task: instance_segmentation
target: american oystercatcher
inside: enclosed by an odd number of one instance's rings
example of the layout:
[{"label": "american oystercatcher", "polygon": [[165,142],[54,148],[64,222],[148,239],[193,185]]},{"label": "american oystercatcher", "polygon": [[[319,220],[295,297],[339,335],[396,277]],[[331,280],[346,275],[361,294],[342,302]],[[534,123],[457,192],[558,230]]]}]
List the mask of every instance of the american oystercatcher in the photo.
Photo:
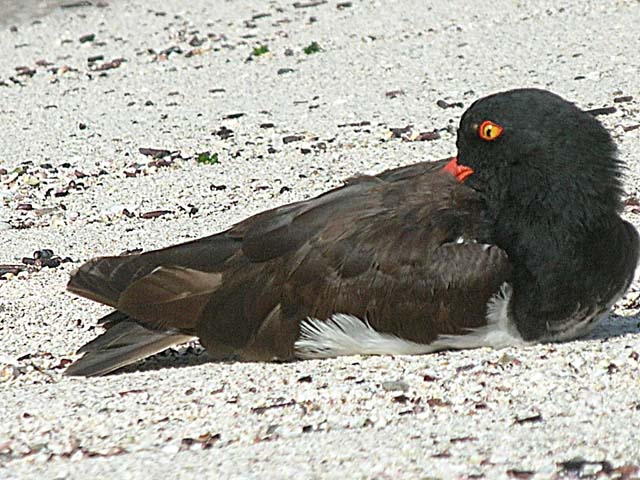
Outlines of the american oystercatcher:
[{"label": "american oystercatcher", "polygon": [[102,375],[195,337],[214,358],[233,356],[247,360],[318,358],[357,354],[421,354],[438,350],[491,346],[495,347],[571,339],[583,334],[610,310],[631,284],[638,257],[638,234],[630,224],[620,218],[622,166],[610,135],[593,116],[554,94],[539,89],[518,89],[492,95],[476,101],[462,116],[457,139],[458,157],[440,162],[425,162],[386,171],[376,176],[360,176],[318,197],[265,211],[213,236],[147,253],[91,259],[72,274],[68,290],[116,309],[99,322],[107,330],[78,351],[85,354],[65,372],[71,375]]}]

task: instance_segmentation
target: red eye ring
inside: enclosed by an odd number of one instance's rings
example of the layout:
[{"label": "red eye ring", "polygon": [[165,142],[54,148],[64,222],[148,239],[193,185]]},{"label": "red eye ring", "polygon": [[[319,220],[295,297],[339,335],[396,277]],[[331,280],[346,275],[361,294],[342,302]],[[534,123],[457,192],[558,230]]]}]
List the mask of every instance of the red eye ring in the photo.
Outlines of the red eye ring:
[{"label": "red eye ring", "polygon": [[486,141],[493,141],[500,137],[504,130],[501,126],[489,120],[484,120],[478,128],[478,134],[480,138]]}]

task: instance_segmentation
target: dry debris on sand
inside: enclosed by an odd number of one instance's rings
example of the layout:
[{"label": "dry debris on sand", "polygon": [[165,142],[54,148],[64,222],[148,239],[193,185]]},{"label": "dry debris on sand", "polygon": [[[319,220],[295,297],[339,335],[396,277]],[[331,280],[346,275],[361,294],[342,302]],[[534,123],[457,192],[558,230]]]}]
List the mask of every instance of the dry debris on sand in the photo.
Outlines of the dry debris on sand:
[{"label": "dry debris on sand", "polygon": [[0,26],[0,200],[0,406],[0,478],[195,478],[198,474],[218,478],[631,478],[640,477],[640,330],[638,281],[616,307],[613,315],[586,339],[566,343],[496,351],[485,349],[413,357],[347,358],[282,364],[208,363],[197,344],[170,351],[116,375],[91,379],[61,377],[78,347],[95,336],[95,320],[109,310],[64,292],[69,272],[91,256],[164,246],[213,233],[265,208],[316,195],[357,173],[371,173],[429,158],[440,159],[454,153],[455,128],[462,110],[473,100],[494,91],[524,86],[546,87],[594,112],[614,135],[628,169],[625,218],[640,226],[640,91],[638,87],[640,2],[630,0],[493,2],[488,9],[471,2],[377,1],[165,1],[136,0],[124,2],[81,2],[38,19]]}]

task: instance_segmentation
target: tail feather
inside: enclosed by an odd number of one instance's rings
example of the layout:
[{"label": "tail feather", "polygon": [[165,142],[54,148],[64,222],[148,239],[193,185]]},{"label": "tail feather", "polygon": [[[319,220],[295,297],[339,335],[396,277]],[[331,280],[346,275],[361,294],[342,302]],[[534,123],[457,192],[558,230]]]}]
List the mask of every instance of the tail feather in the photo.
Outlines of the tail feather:
[{"label": "tail feather", "polygon": [[222,234],[209,237],[164,249],[140,254],[96,258],[87,262],[72,273],[67,287],[69,291],[84,297],[113,307],[117,310],[102,318],[98,323],[106,328],[105,332],[78,351],[85,354],[65,371],[65,375],[90,376],[103,375],[193,338],[192,331],[209,297],[221,284],[221,270],[224,263],[238,251],[240,240]]},{"label": "tail feather", "polygon": [[75,376],[97,376],[106,374],[162,351],[172,346],[191,340],[193,336],[177,332],[164,332],[150,330],[131,320],[124,320],[114,324],[101,335],[81,348],[78,352],[85,355],[67,368],[64,375]]},{"label": "tail feather", "polygon": [[116,307],[120,294],[126,287],[126,283],[118,282],[112,278],[111,272],[117,264],[127,260],[127,257],[104,257],[90,260],[77,269],[72,272],[67,287],[68,290],[78,295],[113,307]]},{"label": "tail feather", "polygon": [[157,266],[150,262],[145,262],[146,257],[135,254],[122,256],[102,257],[95,258],[87,262],[71,273],[67,288],[71,292],[89,299],[111,306],[116,307],[121,294],[134,281],[152,271]]},{"label": "tail feather", "polygon": [[119,256],[100,257],[90,260],[72,273],[67,287],[69,291],[89,299],[111,306],[116,307],[121,294],[132,284],[138,280],[148,275],[159,266],[172,266],[205,272],[219,272],[226,261],[236,253],[240,247],[241,240],[222,234],[212,236],[162,249],[143,253]]},{"label": "tail feather", "polygon": [[129,320],[130,318],[128,315],[118,310],[115,310],[110,313],[98,319],[97,324],[107,329],[116,324],[120,322]]}]

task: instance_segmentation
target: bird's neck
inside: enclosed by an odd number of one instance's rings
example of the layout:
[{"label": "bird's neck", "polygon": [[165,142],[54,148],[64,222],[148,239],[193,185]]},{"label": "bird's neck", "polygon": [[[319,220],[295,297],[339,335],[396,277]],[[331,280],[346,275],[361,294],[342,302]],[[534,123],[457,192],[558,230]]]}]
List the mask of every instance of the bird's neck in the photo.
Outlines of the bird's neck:
[{"label": "bird's neck", "polygon": [[[615,210],[600,210],[583,205],[572,203],[565,205],[538,205],[532,202],[525,205],[513,201],[502,203],[502,207],[494,209],[497,213],[491,221],[495,243],[508,253],[513,263],[524,266],[534,277],[548,270],[557,271],[559,258],[575,258],[577,251],[606,233],[619,218]],[[563,265],[564,270],[580,270],[580,259],[576,258],[576,263]]]},{"label": "bird's neck", "polygon": [[610,248],[606,241],[608,232],[614,229],[614,222],[621,222],[615,213],[599,219],[593,218],[586,224],[570,221],[564,221],[562,212],[545,211],[534,214],[520,211],[510,212],[507,207],[498,217],[494,226],[494,238],[497,244],[507,252],[513,265],[511,311],[520,332],[526,340],[544,337],[550,324],[562,321],[576,312],[584,298],[591,294],[593,277],[598,277],[596,264],[606,250]]}]

